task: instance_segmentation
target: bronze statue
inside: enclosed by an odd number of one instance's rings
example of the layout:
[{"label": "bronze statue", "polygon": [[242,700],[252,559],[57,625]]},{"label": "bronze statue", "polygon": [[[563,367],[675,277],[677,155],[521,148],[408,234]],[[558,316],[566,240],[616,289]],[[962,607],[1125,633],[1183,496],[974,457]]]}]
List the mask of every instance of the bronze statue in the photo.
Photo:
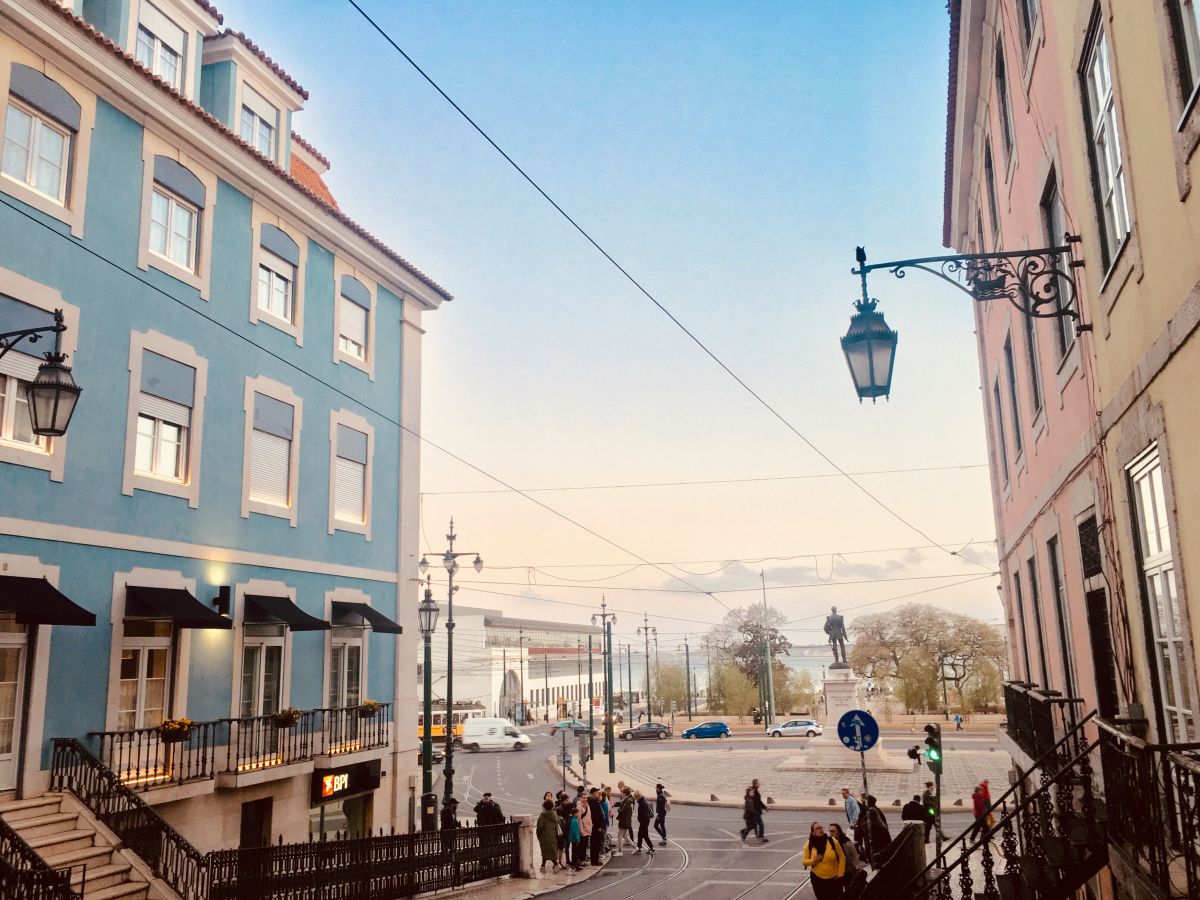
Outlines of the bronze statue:
[{"label": "bronze statue", "polygon": [[837,607],[831,607],[831,613],[826,619],[823,630],[827,634],[836,659],[830,668],[848,668],[845,643],[848,638],[844,617],[837,613]]}]

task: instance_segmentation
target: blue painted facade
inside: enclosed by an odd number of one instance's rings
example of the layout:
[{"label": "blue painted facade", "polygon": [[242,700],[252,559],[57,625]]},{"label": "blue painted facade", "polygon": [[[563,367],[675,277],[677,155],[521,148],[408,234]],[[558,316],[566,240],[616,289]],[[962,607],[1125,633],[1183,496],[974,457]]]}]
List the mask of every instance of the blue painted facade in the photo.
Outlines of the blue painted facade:
[{"label": "blue painted facade", "polygon": [[[102,95],[95,98],[85,198],[86,221],[82,235],[0,183],[0,268],[53,290],[78,311],[77,349],[70,361],[83,392],[68,434],[61,481],[42,469],[0,459],[0,482],[6,526],[0,534],[0,558],[31,557],[58,570],[57,589],[97,617],[96,627],[53,626],[45,672],[45,706],[28,712],[43,719],[37,757],[23,760],[26,770],[48,767],[50,740],[111,729],[112,690],[114,574],[142,568],[195,578],[195,597],[206,606],[222,587],[256,579],[285,583],[302,611],[325,620],[327,592],[345,588],[365,593],[373,609],[401,621],[397,600],[401,566],[399,484],[402,408],[404,328],[415,301],[378,283],[373,289],[372,374],[335,360],[335,252],[314,235],[340,228],[344,247],[363,240],[310,203],[320,223],[292,222],[309,232],[301,277],[304,290],[303,341],[247,315],[257,270],[252,198],[234,185],[245,180],[207,162],[218,183],[201,216],[211,216],[212,240],[199,249],[211,262],[206,300],[197,288],[155,267],[139,268],[145,176],[143,125]],[[123,494],[129,416],[131,334],[152,331],[185,343],[207,362],[202,433],[191,434],[200,444],[199,502],[140,489]],[[264,376],[289,387],[303,402],[294,525],[287,518],[242,511],[247,379]],[[343,529],[330,533],[330,414],[342,409],[366,419],[372,430],[370,538]],[[235,630],[193,631],[188,662],[186,706],[168,712],[200,721],[229,717],[234,696]],[[288,662],[291,706],[309,710],[327,705],[327,631],[292,632]],[[366,630],[367,664],[362,696],[392,703],[398,680],[408,683],[416,661],[397,658],[397,637]],[[225,60],[202,66],[198,53],[187,64],[201,78],[195,101],[233,126],[238,66]],[[121,45],[138,4],[127,0],[82,0],[77,11]],[[288,166],[291,109],[280,112],[281,165]],[[412,282],[411,271],[381,269],[374,252],[377,281]],[[179,121],[211,140],[213,128],[185,110]],[[256,554],[270,564],[238,562],[235,554]],[[112,53],[97,44],[90,49],[100,58]],[[339,263],[363,266],[361,260],[338,256]],[[0,43],[0,67],[11,65]],[[126,67],[130,80],[145,77]],[[395,731],[408,736],[407,722]]]}]

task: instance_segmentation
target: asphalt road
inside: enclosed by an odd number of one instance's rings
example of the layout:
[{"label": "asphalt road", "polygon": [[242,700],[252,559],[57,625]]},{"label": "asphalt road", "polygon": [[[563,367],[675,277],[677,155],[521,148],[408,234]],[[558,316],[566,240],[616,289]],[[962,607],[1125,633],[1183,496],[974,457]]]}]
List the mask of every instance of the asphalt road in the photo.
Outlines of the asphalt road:
[{"label": "asphalt road", "polygon": [[[669,846],[656,848],[654,856],[628,854],[612,860],[596,877],[545,896],[561,900],[603,896],[604,900],[742,900],[779,900],[813,898],[800,855],[812,821],[844,823],[844,817],[836,807],[827,813],[772,811],[766,817],[768,844],[742,844],[737,833],[742,826],[739,810],[676,805],[667,819]],[[534,741],[526,751],[455,752],[455,791],[462,813],[469,815],[484,791],[491,792],[506,815],[537,815],[543,792],[562,789],[562,776],[552,771],[545,760],[561,745],[561,739],[551,739],[545,726],[526,729]],[[969,814],[948,814],[943,819],[947,838],[970,826]],[[677,741],[642,741],[621,746],[667,753],[682,745]],[[599,755],[589,767],[592,782],[608,781],[606,758]],[[902,750],[913,742],[902,736],[884,740]],[[887,812],[894,834],[899,826],[895,809]],[[778,745],[779,740],[801,742],[803,738],[774,740],[753,738]],[[568,790],[574,789],[573,778],[567,777]]]}]

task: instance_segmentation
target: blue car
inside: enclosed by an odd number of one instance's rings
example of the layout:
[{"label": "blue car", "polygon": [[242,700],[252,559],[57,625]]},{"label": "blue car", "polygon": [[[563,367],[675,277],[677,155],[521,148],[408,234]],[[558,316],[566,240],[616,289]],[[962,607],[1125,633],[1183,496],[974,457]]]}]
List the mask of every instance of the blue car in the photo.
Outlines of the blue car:
[{"label": "blue car", "polygon": [[692,727],[685,730],[681,736],[685,739],[708,738],[730,738],[730,730],[727,724],[717,721],[710,721]]}]

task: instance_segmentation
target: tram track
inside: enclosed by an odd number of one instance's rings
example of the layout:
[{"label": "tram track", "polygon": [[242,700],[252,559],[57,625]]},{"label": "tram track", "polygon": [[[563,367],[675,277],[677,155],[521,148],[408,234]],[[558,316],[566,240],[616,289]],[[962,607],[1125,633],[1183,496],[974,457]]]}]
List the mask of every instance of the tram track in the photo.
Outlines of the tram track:
[{"label": "tram track", "polygon": [[[618,900],[633,900],[665,884],[682,874],[687,868],[690,863],[690,854],[679,844],[673,840],[668,843],[673,846],[683,854],[683,861],[682,865],[666,877],[640,888],[632,893],[621,896]],[[651,866],[657,854],[650,854],[641,868],[615,881],[603,885],[583,894],[576,895],[572,900],[582,900],[602,893],[607,897],[613,897],[612,891],[620,885],[644,874]]]},{"label": "tram track", "polygon": [[[779,873],[791,863],[803,855],[803,850],[789,857],[764,877],[750,887],[734,896],[731,900],[742,900],[767,885],[769,881],[779,875]],[[783,897],[777,900],[793,900],[811,880],[811,875],[805,875],[802,881]],[[771,887],[786,887],[786,885],[774,885]]]}]

